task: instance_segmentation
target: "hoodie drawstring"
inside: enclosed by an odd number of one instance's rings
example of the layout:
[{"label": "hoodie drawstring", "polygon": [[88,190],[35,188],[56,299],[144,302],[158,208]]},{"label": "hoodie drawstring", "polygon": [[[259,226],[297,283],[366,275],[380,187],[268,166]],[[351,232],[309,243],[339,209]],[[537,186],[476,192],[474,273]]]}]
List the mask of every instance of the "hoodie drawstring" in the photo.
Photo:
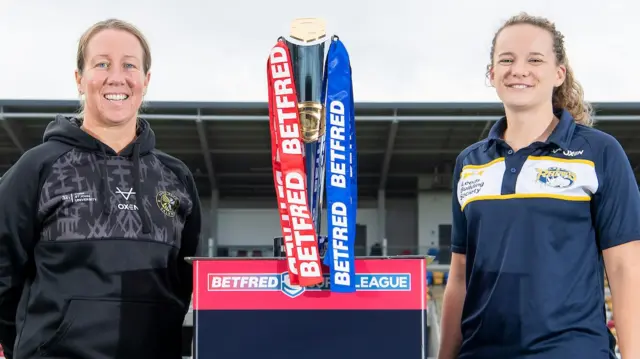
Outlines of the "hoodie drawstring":
[{"label": "hoodie drawstring", "polygon": [[134,190],[136,194],[136,203],[138,208],[142,223],[142,230],[145,235],[151,232],[150,227],[150,221],[144,206],[141,193],[140,166],[140,145],[135,142],[133,150],[134,177]]},{"label": "hoodie drawstring", "polygon": [[110,195],[108,184],[108,162],[107,164],[108,158],[105,148],[102,146],[100,146],[102,153],[103,158],[102,179],[101,187],[102,199],[102,213],[109,215],[111,212],[111,204],[109,200]]}]

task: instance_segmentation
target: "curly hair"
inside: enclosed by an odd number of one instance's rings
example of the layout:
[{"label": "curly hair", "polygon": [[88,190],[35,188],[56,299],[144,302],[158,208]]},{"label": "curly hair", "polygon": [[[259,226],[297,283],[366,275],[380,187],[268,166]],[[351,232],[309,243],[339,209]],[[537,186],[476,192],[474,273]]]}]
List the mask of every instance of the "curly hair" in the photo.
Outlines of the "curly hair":
[{"label": "curly hair", "polygon": [[489,76],[492,68],[496,41],[501,31],[510,26],[522,24],[526,24],[538,27],[547,31],[553,36],[553,48],[557,65],[563,65],[566,69],[566,77],[562,85],[554,89],[552,100],[553,108],[562,108],[567,110],[573,117],[577,123],[591,127],[595,123],[592,115],[593,110],[590,104],[584,100],[584,91],[580,83],[576,80],[575,75],[569,63],[565,47],[564,36],[561,32],[557,30],[555,24],[549,20],[543,17],[533,16],[523,12],[508,19],[495,34],[492,42],[490,54],[490,61],[487,67],[487,76]]}]

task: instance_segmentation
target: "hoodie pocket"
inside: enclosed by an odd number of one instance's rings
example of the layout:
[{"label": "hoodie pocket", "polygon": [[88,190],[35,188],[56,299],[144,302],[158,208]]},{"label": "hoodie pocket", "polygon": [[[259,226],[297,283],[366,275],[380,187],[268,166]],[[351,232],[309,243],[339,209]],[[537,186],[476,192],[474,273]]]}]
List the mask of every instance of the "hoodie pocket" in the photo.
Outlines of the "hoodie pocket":
[{"label": "hoodie pocket", "polygon": [[178,305],[160,302],[138,301],[126,301],[110,299],[96,299],[74,298],[69,301],[56,331],[39,348],[40,355],[47,357],[89,357],[94,359],[111,358],[138,358],[179,357],[181,348],[181,334],[184,312]]}]

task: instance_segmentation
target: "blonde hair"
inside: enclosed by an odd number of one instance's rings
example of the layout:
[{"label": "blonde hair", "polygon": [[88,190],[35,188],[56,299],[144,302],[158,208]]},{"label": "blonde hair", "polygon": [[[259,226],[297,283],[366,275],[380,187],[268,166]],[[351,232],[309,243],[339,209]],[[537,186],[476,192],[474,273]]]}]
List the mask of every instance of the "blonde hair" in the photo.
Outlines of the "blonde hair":
[{"label": "blonde hair", "polygon": [[[122,20],[112,18],[98,22],[93,25],[84,32],[79,41],[77,51],[77,61],[76,66],[79,74],[82,75],[85,69],[86,59],[86,53],[88,45],[91,39],[101,31],[112,29],[125,31],[136,37],[140,43],[143,51],[143,73],[146,75],[150,70],[152,62],[151,52],[149,44],[146,38],[139,29],[132,24]],[[84,114],[84,100],[81,99],[79,118],[82,118]]]},{"label": "blonde hair", "polygon": [[553,50],[555,54],[557,64],[565,66],[566,70],[566,77],[562,85],[554,89],[552,100],[553,107],[565,109],[575,118],[576,123],[591,127],[595,123],[592,115],[593,110],[590,104],[584,100],[584,91],[580,83],[575,79],[575,75],[569,63],[565,47],[564,36],[561,32],[557,30],[555,24],[546,18],[533,16],[523,12],[508,19],[496,33],[492,41],[490,56],[490,62],[487,68],[487,76],[489,76],[493,65],[495,47],[497,38],[501,31],[510,26],[524,24],[535,26],[548,31],[553,36]]}]

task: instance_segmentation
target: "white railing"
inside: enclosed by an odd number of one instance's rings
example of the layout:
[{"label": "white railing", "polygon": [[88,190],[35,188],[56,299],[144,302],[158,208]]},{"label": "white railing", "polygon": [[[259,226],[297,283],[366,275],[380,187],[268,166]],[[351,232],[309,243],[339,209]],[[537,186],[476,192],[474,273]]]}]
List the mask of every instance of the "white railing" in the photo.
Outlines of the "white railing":
[{"label": "white railing", "polygon": [[437,303],[434,299],[430,299],[428,303],[428,321],[430,329],[429,333],[429,337],[428,344],[429,342],[428,353],[428,357],[437,357],[439,351],[440,339],[441,335],[440,326],[440,317],[439,312],[440,308],[438,308]]}]

